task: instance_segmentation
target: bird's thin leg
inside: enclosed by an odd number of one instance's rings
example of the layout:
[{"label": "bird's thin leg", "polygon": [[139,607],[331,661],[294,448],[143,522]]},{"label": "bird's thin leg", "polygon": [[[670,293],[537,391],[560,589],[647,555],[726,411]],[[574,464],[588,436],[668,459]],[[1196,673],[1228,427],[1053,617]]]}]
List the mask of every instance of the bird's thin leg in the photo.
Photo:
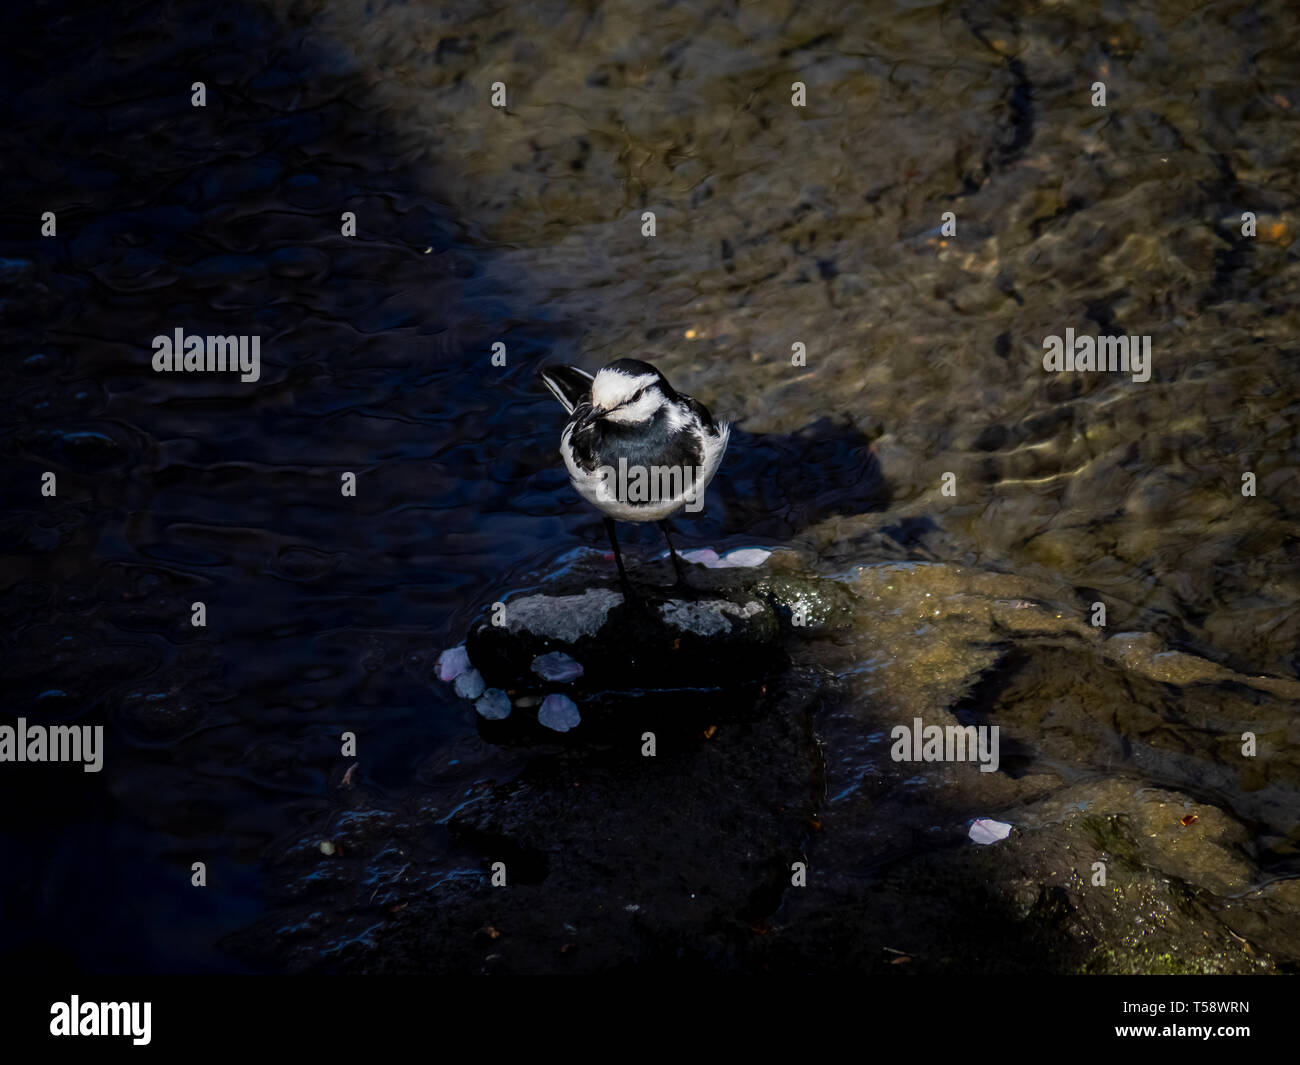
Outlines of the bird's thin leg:
[{"label": "bird's thin leg", "polygon": [[620,580],[626,599],[631,600],[635,598],[626,573],[616,535],[615,523],[612,518],[605,516],[604,521],[605,527],[612,546],[619,574]]},{"label": "bird's thin leg", "polygon": [[670,554],[677,579],[677,585],[686,585],[686,581],[685,574],[681,560],[676,552],[669,535],[668,524],[666,519],[662,519],[658,523],[661,530],[669,547]]}]

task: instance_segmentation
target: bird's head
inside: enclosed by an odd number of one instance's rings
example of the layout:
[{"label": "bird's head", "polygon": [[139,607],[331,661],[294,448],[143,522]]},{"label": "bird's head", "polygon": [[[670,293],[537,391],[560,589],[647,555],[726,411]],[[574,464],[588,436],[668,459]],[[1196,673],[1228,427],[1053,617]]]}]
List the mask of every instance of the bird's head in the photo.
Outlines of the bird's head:
[{"label": "bird's head", "polygon": [[627,425],[648,423],[652,419],[675,398],[675,394],[661,373],[648,363],[630,359],[620,359],[600,370],[594,378],[591,389],[591,410],[579,428],[598,420]]}]

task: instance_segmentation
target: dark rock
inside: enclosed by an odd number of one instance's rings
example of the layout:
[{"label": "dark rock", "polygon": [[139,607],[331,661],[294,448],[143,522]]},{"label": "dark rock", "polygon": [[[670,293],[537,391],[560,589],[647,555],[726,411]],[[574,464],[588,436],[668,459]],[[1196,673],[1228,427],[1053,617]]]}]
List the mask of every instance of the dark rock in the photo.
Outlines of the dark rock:
[{"label": "dark rock", "polygon": [[[835,582],[767,574],[760,568],[696,569],[686,589],[636,585],[638,598],[629,604],[620,590],[571,573],[505,600],[503,615],[489,609],[471,628],[465,644],[470,661],[488,688],[506,691],[514,708],[507,718],[479,720],[481,735],[496,742],[553,740],[557,730],[592,741],[626,716],[619,707],[635,705],[638,723],[695,730],[709,723],[705,718],[744,715],[756,706],[764,681],[789,665],[783,644],[791,632],[848,624],[850,594]],[[560,730],[546,722],[571,720],[571,713],[540,715],[532,709],[553,694],[573,701],[582,723]],[[557,674],[552,667],[561,661],[569,668]],[[541,732],[533,726],[543,717]]]}]

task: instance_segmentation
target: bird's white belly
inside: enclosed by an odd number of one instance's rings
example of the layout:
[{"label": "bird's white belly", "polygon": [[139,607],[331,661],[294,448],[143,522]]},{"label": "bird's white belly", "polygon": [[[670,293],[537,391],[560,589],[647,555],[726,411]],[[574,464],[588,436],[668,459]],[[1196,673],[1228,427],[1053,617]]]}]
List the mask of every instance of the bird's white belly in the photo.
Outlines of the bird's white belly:
[{"label": "bird's white belly", "polygon": [[703,509],[704,491],[716,472],[727,444],[729,429],[724,423],[718,436],[705,439],[703,464],[694,470],[688,484],[679,476],[680,491],[674,495],[641,501],[629,499],[615,477],[612,486],[610,474],[602,476],[599,471],[586,471],[571,460],[568,429],[562,436],[560,451],[573,485],[580,495],[604,514],[617,520],[645,522],[661,520],[689,505],[691,513]]},{"label": "bird's white belly", "polygon": [[665,518],[685,506],[687,499],[683,498],[655,502],[633,503],[608,498],[608,493],[602,495],[599,488],[593,489],[577,479],[571,478],[575,488],[587,501],[607,515],[617,520],[628,521],[656,521]]}]

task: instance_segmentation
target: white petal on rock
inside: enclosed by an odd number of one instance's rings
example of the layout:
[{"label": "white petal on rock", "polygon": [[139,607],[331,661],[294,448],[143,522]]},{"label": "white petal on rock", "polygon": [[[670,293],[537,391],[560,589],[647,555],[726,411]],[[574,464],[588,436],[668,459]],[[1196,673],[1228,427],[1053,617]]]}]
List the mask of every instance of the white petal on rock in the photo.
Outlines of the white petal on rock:
[{"label": "white petal on rock", "polygon": [[986,845],[1000,841],[1008,837],[1012,828],[1010,824],[982,818],[973,821],[969,830],[969,838],[976,843]]},{"label": "white petal on rock", "polygon": [[438,658],[437,667],[440,680],[450,682],[471,669],[471,665],[465,646],[461,645],[443,651]]},{"label": "white petal on rock", "polygon": [[486,686],[481,676],[477,670],[471,669],[469,671],[461,674],[455,679],[454,690],[458,696],[468,699],[477,699],[483,692]]},{"label": "white petal on rock", "polygon": [[503,690],[492,688],[485,691],[477,700],[475,706],[476,711],[484,718],[490,720],[502,720],[508,717],[511,711],[511,704],[509,698]]},{"label": "white petal on rock", "polygon": [[550,652],[534,658],[531,664],[532,671],[547,681],[567,682],[582,676],[585,668],[574,659],[561,652]]},{"label": "white petal on rock", "polygon": [[727,568],[756,567],[761,565],[771,556],[772,552],[761,548],[741,548],[733,550],[725,556],[719,556],[712,548],[703,548],[682,553],[681,557],[691,562],[704,565],[709,568]]},{"label": "white petal on rock", "polygon": [[577,706],[570,698],[561,694],[551,694],[546,697],[538,713],[538,722],[545,727],[561,732],[565,732],[577,726],[581,720]]},{"label": "white petal on rock", "polygon": [[747,548],[730,551],[722,560],[722,565],[729,567],[755,567],[760,566],[771,556],[772,552],[761,548]]}]

